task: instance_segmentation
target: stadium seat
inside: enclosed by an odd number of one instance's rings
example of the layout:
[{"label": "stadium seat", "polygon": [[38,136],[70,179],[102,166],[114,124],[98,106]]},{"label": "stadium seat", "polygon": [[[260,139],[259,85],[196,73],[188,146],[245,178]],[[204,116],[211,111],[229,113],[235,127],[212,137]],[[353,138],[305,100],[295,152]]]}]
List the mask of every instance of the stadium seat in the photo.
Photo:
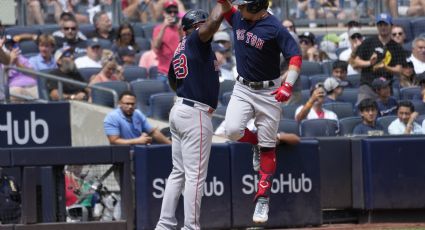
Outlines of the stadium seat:
[{"label": "stadium seat", "polygon": [[111,49],[112,45],[112,42],[110,40],[106,39],[99,39],[99,43],[101,48],[106,49]]},{"label": "stadium seat", "polygon": [[151,66],[148,70],[148,76],[150,79],[154,79],[158,77],[158,67],[156,66]]},{"label": "stadium seat", "polygon": [[317,83],[322,82],[322,83],[331,75],[325,74],[314,74],[316,75],[311,75],[310,78],[310,86],[315,86]]},{"label": "stadium seat", "polygon": [[101,70],[101,68],[95,67],[90,67],[86,68],[82,68],[78,69],[79,72],[85,81],[86,82],[88,83],[89,82],[91,77],[96,74],[100,72]]},{"label": "stadium seat", "polygon": [[400,100],[400,88],[398,87],[393,87],[392,90],[392,95],[396,100]]},{"label": "stadium seat", "polygon": [[224,80],[224,81],[220,83],[219,94],[219,101],[223,100],[222,99],[223,94],[226,92],[232,92],[233,90],[233,86],[234,88],[235,81],[231,80]]},{"label": "stadium seat", "polygon": [[5,34],[13,36],[20,34],[25,34],[23,33],[30,34],[40,34],[40,32],[38,28],[29,26],[13,26],[5,29]]},{"label": "stadium seat", "polygon": [[310,89],[310,80],[308,76],[304,75],[300,75],[301,85],[302,89]]},{"label": "stadium seat", "polygon": [[140,67],[136,66],[126,66],[123,73],[124,79],[125,81],[130,82],[141,79],[147,79],[148,77],[147,69],[145,68]]},{"label": "stadium seat", "polygon": [[338,133],[342,136],[348,136],[352,135],[353,130],[358,123],[359,125],[362,121],[362,118],[359,116],[353,116],[351,117],[347,117],[340,119],[339,118],[340,133]]},{"label": "stadium seat", "polygon": [[150,115],[149,112],[149,100],[151,95],[157,93],[168,92],[166,84],[162,81],[161,80],[147,79],[142,79],[130,82],[130,86],[132,91],[133,91],[137,98],[137,100],[138,108],[144,113],[148,116]]},{"label": "stadium seat", "polygon": [[338,121],[334,120],[326,119],[306,119],[301,121],[300,126],[300,135],[303,137],[309,137],[328,136],[337,136],[338,132]]},{"label": "stadium seat", "polygon": [[419,100],[411,100],[411,102],[413,103],[416,113],[417,111],[420,115],[424,115],[425,113],[425,103],[423,101]]},{"label": "stadium seat", "polygon": [[321,65],[323,73],[327,74],[329,77],[332,73],[332,68],[334,61],[325,61],[321,63]]},{"label": "stadium seat", "polygon": [[354,88],[358,88],[360,85],[360,74],[350,74],[352,75],[347,75],[347,82],[348,80],[351,84],[353,89]]},{"label": "stadium seat", "polygon": [[295,117],[295,113],[296,109],[301,105],[296,104],[298,105],[283,105],[282,108],[282,118],[289,119],[294,119]]},{"label": "stadium seat", "polygon": [[425,32],[425,18],[418,18],[420,19],[412,20],[411,23],[413,35],[413,37],[417,37],[421,34]]},{"label": "stadium seat", "polygon": [[324,73],[320,64],[321,63],[316,62],[304,61],[302,63],[300,75],[305,75],[309,76],[317,74],[321,74]]},{"label": "stadium seat", "polygon": [[176,95],[174,92],[168,92],[164,93],[160,93],[150,95],[149,104],[150,111],[149,113],[152,118],[164,121],[168,121],[169,117],[169,114],[174,104],[174,99]]},{"label": "stadium seat", "polygon": [[278,131],[281,132],[287,133],[291,133],[295,134],[299,136],[300,135],[299,126],[298,122],[292,119],[286,119],[284,118],[280,120],[279,125]]},{"label": "stadium seat", "polygon": [[323,105],[323,108],[326,109],[333,111],[337,115],[338,119],[342,119],[342,118],[354,116],[353,108],[353,104],[350,102],[336,102],[332,103],[328,103]]},{"label": "stadium seat", "polygon": [[37,28],[40,32],[40,34],[52,34],[56,31],[60,30],[60,26],[57,24],[45,24],[43,25],[32,25],[32,27]]},{"label": "stadium seat", "polygon": [[392,122],[399,117],[396,116],[398,115],[388,115],[390,116],[378,117],[377,119],[377,123],[381,125],[384,128],[385,132],[388,132],[388,127],[391,123]]},{"label": "stadium seat", "polygon": [[398,25],[402,27],[405,33],[406,37],[406,41],[408,42],[413,40],[414,36],[412,29],[411,20],[411,19],[400,17],[393,19],[393,23],[394,25]]},{"label": "stadium seat", "polygon": [[39,51],[38,46],[36,42],[31,40],[25,40],[20,42],[19,43],[19,47],[21,51],[22,54],[34,53],[38,53]]},{"label": "stadium seat", "polygon": [[93,34],[95,32],[95,28],[94,25],[90,24],[82,24],[84,25],[79,25],[79,29],[83,34],[87,36]]},{"label": "stadium seat", "polygon": [[420,97],[421,93],[421,88],[419,87],[405,87],[400,89],[400,99],[403,100],[412,100],[415,96]]},{"label": "stadium seat", "polygon": [[308,89],[304,89],[306,90],[302,90],[301,93],[301,99],[300,103],[304,104],[305,103],[307,102],[310,97],[310,90]]},{"label": "stadium seat", "polygon": [[142,38],[146,38],[145,33],[144,35],[143,24],[141,23],[133,23],[132,25],[134,32],[134,34],[135,38],[139,38],[138,37]]},{"label": "stadium seat", "polygon": [[30,53],[22,54],[25,58],[30,59],[30,58],[38,55],[40,53],[36,52],[38,53]]},{"label": "stadium seat", "polygon": [[[101,91],[101,90],[95,88],[91,88],[91,93],[92,103],[96,104],[110,107],[114,108],[115,107],[114,103],[113,96],[110,92]],[[112,89],[116,92],[118,97],[122,92],[123,92],[129,89],[129,86],[127,82],[121,81],[111,81],[107,82],[102,82],[94,84],[94,86],[98,86],[110,89]]]},{"label": "stadium seat", "polygon": [[151,49],[151,43],[150,39],[140,37],[136,37],[135,40],[136,43],[139,47],[141,51],[146,51]]},{"label": "stadium seat", "polygon": [[144,38],[146,38],[150,40],[151,39],[152,39],[154,27],[158,24],[152,23],[147,23],[142,25],[143,35],[144,33]]},{"label": "stadium seat", "polygon": [[357,100],[358,92],[358,88],[345,88],[339,98],[339,99],[344,101],[345,102],[351,102],[355,107]]},{"label": "stadium seat", "polygon": [[423,115],[419,115],[416,119],[415,121],[420,125],[422,126],[422,123],[425,119],[425,114],[421,114]]},{"label": "stadium seat", "polygon": [[227,92],[223,93],[221,100],[221,104],[227,106],[230,100],[232,93],[230,90],[229,92]]}]

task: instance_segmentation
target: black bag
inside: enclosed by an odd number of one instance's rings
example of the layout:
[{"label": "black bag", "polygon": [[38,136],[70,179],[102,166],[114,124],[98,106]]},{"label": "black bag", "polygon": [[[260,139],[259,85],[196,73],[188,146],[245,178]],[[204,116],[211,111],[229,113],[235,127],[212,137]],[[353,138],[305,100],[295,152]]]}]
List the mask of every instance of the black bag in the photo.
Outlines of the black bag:
[{"label": "black bag", "polygon": [[1,224],[14,224],[18,223],[21,215],[21,197],[20,190],[14,178],[3,174],[0,178],[0,220]]}]

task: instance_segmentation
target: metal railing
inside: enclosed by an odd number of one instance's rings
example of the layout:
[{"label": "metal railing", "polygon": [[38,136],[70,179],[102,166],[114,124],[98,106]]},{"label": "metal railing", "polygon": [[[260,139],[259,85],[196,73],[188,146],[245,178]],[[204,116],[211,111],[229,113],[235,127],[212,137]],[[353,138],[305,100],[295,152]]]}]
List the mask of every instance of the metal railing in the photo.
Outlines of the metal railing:
[{"label": "metal railing", "polygon": [[[40,77],[44,79],[56,81],[58,82],[58,89],[59,100],[64,100],[63,93],[63,85],[64,83],[78,86],[84,88],[88,88],[106,92],[112,94],[114,104],[114,108],[118,103],[118,95],[115,90],[99,86],[94,85],[90,85],[87,83],[74,80],[66,78],[56,76],[51,74],[40,72],[25,68],[10,66],[4,66],[3,71],[3,79],[5,98],[5,103],[10,103],[10,96],[21,98],[25,100],[30,100],[43,102],[47,102],[46,100],[34,98],[31,98],[27,96],[19,95],[11,95],[9,90],[8,79],[9,78],[8,71],[11,70],[15,70],[28,75],[36,77]],[[39,89],[39,95],[42,95],[40,91],[42,87],[38,87]],[[39,79],[36,80],[39,81]]]}]

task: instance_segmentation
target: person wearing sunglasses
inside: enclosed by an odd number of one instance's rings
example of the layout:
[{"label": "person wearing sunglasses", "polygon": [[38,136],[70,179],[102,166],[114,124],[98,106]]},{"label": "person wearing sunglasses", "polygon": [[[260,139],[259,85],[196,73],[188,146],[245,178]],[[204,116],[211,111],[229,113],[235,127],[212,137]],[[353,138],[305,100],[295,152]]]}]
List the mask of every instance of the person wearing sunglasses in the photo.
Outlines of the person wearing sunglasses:
[{"label": "person wearing sunglasses", "polygon": [[393,25],[391,31],[391,36],[394,41],[401,45],[403,45],[406,41],[406,35],[404,31],[403,27],[402,27],[398,25]]},{"label": "person wearing sunglasses", "polygon": [[179,19],[178,14],[179,14],[177,1],[173,0],[166,0],[163,5],[163,18],[164,16],[163,22],[155,27],[153,31],[153,48],[157,55],[158,59],[158,70],[159,76],[165,79],[169,69],[169,64],[177,47],[181,37],[181,33],[179,23]]},{"label": "person wearing sunglasses", "polygon": [[56,41],[57,47],[64,47],[69,46],[73,48],[75,53],[79,54],[80,53],[85,53],[87,44],[85,40],[84,40],[78,36],[79,30],[78,24],[75,18],[67,18],[69,19],[64,21],[61,27],[61,30],[64,36],[63,37],[55,36],[54,36]]},{"label": "person wearing sunglasses", "polygon": [[349,75],[356,74],[360,73],[358,69],[354,69],[352,65],[350,63],[351,59],[355,57],[350,55],[354,54],[357,49],[362,42],[363,42],[364,38],[359,27],[352,27],[348,32],[349,44],[350,44],[349,48],[348,48],[341,52],[339,56],[339,60],[349,62],[349,64],[347,70],[347,74]]}]

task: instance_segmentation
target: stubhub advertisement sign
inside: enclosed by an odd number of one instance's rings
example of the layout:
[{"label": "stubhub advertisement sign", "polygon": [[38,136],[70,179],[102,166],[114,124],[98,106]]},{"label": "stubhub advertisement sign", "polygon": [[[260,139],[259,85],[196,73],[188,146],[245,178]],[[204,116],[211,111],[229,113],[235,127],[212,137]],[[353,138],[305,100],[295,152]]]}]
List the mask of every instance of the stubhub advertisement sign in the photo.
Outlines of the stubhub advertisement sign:
[{"label": "stubhub advertisement sign", "polygon": [[50,103],[48,104],[0,104],[0,147],[29,147],[52,146],[71,146],[70,115],[70,107],[68,103]]},{"label": "stubhub advertisement sign", "polygon": [[[318,142],[315,140],[303,140],[301,144],[295,146],[281,145],[277,148],[277,168],[272,183],[270,201],[269,219],[265,226],[270,227],[283,227],[313,225],[320,225],[322,217],[320,199],[320,176],[319,165]],[[257,186],[259,178],[258,173],[255,173],[252,168],[252,155],[251,146],[246,144],[239,144],[235,143],[230,146],[231,156],[232,193],[233,227],[239,228],[243,227],[256,226],[252,221],[252,217],[255,206],[253,199],[257,190]]]}]

